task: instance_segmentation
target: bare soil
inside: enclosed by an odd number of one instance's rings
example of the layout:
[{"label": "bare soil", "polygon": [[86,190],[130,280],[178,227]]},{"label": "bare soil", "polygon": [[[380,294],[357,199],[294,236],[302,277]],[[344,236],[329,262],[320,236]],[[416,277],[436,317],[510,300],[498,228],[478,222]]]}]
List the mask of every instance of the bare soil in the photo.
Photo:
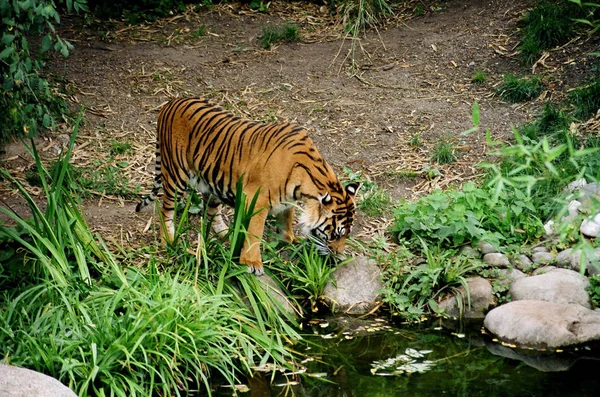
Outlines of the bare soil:
[{"label": "bare soil", "polygon": [[[159,107],[172,97],[205,96],[240,115],[263,121],[280,120],[295,121],[307,127],[320,151],[344,180],[346,167],[374,180],[396,199],[413,198],[437,188],[456,186],[475,178],[482,172],[475,165],[486,157],[485,129],[497,140],[511,140],[511,127],[530,119],[543,101],[568,89],[567,76],[576,73],[582,65],[568,61],[569,55],[557,48],[537,69],[547,74],[551,88],[538,100],[516,106],[501,101],[493,92],[503,73],[527,74],[532,71],[521,64],[516,50],[518,21],[531,2],[513,2],[505,0],[474,0],[469,2],[450,0],[437,10],[414,16],[415,3],[377,29],[359,36],[353,57],[350,52],[353,40],[343,34],[343,28],[328,12],[328,8],[302,3],[273,2],[268,13],[253,12],[243,5],[231,4],[185,13],[137,27],[113,22],[82,27],[79,20],[66,21],[61,33],[77,47],[69,58],[52,61],[52,73],[66,84],[73,107],[85,106],[85,123],[77,140],[73,161],[80,166],[91,165],[95,159],[109,159],[112,141],[132,143],[132,151],[115,159],[126,162],[122,170],[132,188],[139,184],[147,192],[152,185],[156,117]],[[155,227],[148,229],[152,211],[134,212],[136,201],[101,193],[84,204],[91,228],[126,247],[156,239]],[[294,21],[300,29],[300,42],[278,44],[266,51],[258,40],[264,25]],[[21,175],[33,162],[18,144],[7,146],[3,165]],[[452,142],[459,161],[439,166],[430,158],[439,142]],[[385,231],[389,219],[370,219],[359,217],[361,239]],[[460,133],[472,127],[471,112],[474,101],[481,108],[481,130],[468,134]],[[39,140],[48,158],[56,148],[56,133]],[[488,79],[482,84],[472,83],[474,71],[483,71]],[[193,34],[202,26],[209,32],[198,38]],[[431,168],[439,170],[439,176],[426,172]],[[14,192],[3,191],[9,202]],[[578,46],[584,39],[580,38],[570,46]]]}]

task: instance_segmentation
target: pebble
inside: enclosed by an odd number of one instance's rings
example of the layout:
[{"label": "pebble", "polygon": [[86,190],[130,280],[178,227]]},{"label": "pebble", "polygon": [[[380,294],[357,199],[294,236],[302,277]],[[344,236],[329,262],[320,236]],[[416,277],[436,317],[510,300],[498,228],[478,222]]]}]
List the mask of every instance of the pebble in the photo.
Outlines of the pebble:
[{"label": "pebble", "polygon": [[593,238],[600,237],[600,213],[597,214],[583,221],[580,228],[580,232],[586,236]]},{"label": "pebble", "polygon": [[489,253],[484,255],[483,260],[486,264],[488,264],[492,266],[503,267],[508,267],[510,264],[508,257],[506,255],[499,253]]}]

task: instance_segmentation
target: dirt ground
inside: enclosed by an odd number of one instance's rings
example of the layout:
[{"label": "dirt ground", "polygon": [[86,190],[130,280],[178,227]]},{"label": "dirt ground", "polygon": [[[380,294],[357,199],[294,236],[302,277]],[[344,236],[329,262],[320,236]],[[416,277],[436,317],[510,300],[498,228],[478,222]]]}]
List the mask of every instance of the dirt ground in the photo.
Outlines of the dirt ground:
[{"label": "dirt ground", "polygon": [[[518,20],[532,1],[484,0],[461,1],[449,0],[435,10],[426,7],[423,15],[415,16],[414,9],[422,3],[417,1],[377,30],[371,30],[355,41],[355,70],[351,69],[351,38],[344,36],[343,28],[328,12],[328,8],[302,3],[273,2],[268,13],[255,12],[242,5],[230,4],[194,12],[190,11],[149,24],[134,27],[115,22],[82,27],[78,20],[65,20],[61,34],[76,46],[69,59],[54,59],[51,70],[67,86],[73,106],[85,105],[85,124],[78,138],[73,161],[80,166],[91,165],[94,159],[108,158],[111,141],[130,142],[134,150],[117,158],[129,164],[122,170],[134,188],[138,183],[146,193],[152,185],[156,118],[159,107],[172,97],[205,96],[240,115],[261,121],[282,120],[295,121],[306,126],[321,152],[344,180],[344,168],[361,171],[397,199],[415,197],[436,188],[447,188],[475,178],[480,171],[475,165],[486,156],[485,129],[489,129],[494,140],[510,140],[512,127],[532,118],[543,100],[556,93],[545,92],[540,99],[519,106],[503,102],[493,93],[504,72],[528,74],[531,70],[520,63],[516,52]],[[135,202],[105,193],[84,202],[91,228],[125,246],[156,238],[154,228],[146,230],[153,211],[134,213]],[[300,29],[300,42],[279,44],[265,51],[258,40],[266,24],[282,25],[286,21],[294,21]],[[9,146],[3,156],[5,167],[21,173],[33,163],[17,144]],[[459,161],[440,166],[430,159],[434,148],[442,141],[453,142]],[[385,232],[389,219],[368,219],[359,215],[359,237]],[[548,73],[580,66],[565,63],[567,55],[556,49],[540,68]],[[471,126],[471,110],[475,100],[481,108],[481,131],[462,135]],[[48,157],[57,141],[55,133],[42,139]],[[483,84],[475,84],[470,80],[478,69],[488,77]],[[551,77],[553,86],[566,85],[567,78]],[[208,33],[198,38],[194,33],[203,25]],[[439,175],[427,178],[427,169],[439,169]]]}]

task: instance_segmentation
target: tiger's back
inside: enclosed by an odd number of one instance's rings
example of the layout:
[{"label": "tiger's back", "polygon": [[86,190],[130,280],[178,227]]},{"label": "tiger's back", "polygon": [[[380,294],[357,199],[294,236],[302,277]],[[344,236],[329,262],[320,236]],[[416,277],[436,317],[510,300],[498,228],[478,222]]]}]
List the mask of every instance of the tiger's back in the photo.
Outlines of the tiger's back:
[{"label": "tiger's back", "polygon": [[[238,117],[201,98],[174,99],[163,107],[158,115],[157,135],[157,173],[152,194],[141,202],[135,210],[138,211],[154,199],[161,187],[165,190],[161,210],[166,229],[165,240],[172,241],[174,237],[173,215],[176,195],[185,192],[188,184],[194,186],[202,193],[228,205],[234,205],[237,182],[241,179],[246,196],[252,198],[258,192],[257,209],[263,208],[267,210],[259,212],[251,221],[247,243],[242,250],[240,262],[250,265],[250,270],[262,275],[262,264],[258,247],[267,213],[277,214],[284,225],[284,238],[290,241],[294,240],[292,228],[293,203],[300,200],[305,203],[303,221],[309,232],[319,239],[329,241],[345,239],[352,223],[354,212],[353,197],[358,186],[353,185],[344,189],[330,167],[323,159],[305,130],[297,125],[286,123],[260,123]],[[330,212],[323,218],[333,220],[333,225],[329,225],[320,218]],[[214,202],[209,201],[209,209],[217,210]],[[319,227],[323,229],[320,233],[310,232]]]}]

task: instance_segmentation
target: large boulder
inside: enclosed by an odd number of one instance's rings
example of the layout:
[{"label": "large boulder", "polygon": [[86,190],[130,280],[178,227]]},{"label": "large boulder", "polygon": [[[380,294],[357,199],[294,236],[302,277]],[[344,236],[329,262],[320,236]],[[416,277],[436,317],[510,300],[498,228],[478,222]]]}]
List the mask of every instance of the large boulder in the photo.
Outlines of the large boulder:
[{"label": "large boulder", "polygon": [[543,301],[522,300],[511,302],[491,310],[485,318],[483,326],[502,341],[524,347],[543,349],[548,348],[558,348],[582,344],[593,341],[600,341],[600,312],[591,310],[580,305],[572,304],[562,304]]},{"label": "large boulder", "polygon": [[331,306],[334,313],[342,313],[362,314],[367,313],[379,304],[381,291],[383,290],[383,285],[381,281],[381,271],[376,262],[363,256],[359,256],[339,268],[334,272],[335,284],[329,283],[324,290],[324,297],[327,303]]},{"label": "large boulder", "polygon": [[525,300],[538,300],[557,303],[570,304],[577,304],[588,308],[590,307],[589,296],[587,289],[589,285],[588,279],[580,274],[574,271],[566,269],[554,269],[544,274],[518,279],[513,282],[510,287],[510,293],[514,301]]},{"label": "large boulder", "polygon": [[[468,298],[466,292],[462,286],[456,290],[460,295],[460,302],[455,294],[439,303],[439,308],[451,317],[459,317],[475,319],[476,318],[484,318],[487,311],[496,305],[496,301],[491,283],[487,280],[481,277],[478,277],[467,280],[467,288],[469,292]],[[467,305],[469,297],[470,305]]]},{"label": "large boulder", "polygon": [[5,397],[77,397],[76,394],[57,380],[49,376],[28,369],[12,366],[0,364],[0,396]]}]

